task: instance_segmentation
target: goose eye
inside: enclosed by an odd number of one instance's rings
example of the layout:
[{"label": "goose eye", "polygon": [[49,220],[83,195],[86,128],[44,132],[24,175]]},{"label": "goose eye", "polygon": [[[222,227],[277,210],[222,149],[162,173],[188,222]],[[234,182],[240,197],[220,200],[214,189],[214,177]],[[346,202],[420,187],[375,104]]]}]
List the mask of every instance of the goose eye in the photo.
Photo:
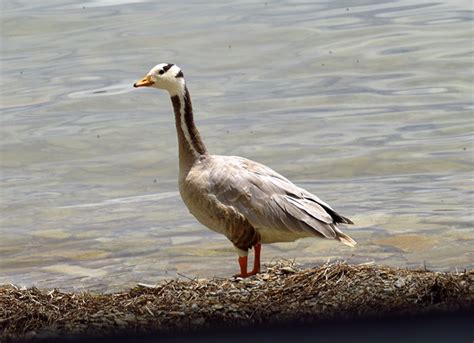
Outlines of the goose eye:
[{"label": "goose eye", "polygon": [[165,73],[164,72],[163,70],[159,70],[159,74],[161,75]]}]

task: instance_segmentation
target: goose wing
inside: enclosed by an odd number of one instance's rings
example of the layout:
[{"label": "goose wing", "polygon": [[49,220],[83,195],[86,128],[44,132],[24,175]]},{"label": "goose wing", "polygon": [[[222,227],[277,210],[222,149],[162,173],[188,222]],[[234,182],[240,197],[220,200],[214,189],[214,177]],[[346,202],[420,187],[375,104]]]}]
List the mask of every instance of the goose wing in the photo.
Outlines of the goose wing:
[{"label": "goose wing", "polygon": [[256,228],[263,228],[293,233],[297,236],[319,236],[331,239],[337,239],[350,246],[357,244],[350,237],[341,232],[337,226],[338,223],[353,224],[350,220],[336,213],[331,207],[316,196],[297,186],[287,179],[266,166],[244,158],[233,156],[214,156],[209,176],[211,192],[222,204],[233,207],[246,217],[249,222]]}]

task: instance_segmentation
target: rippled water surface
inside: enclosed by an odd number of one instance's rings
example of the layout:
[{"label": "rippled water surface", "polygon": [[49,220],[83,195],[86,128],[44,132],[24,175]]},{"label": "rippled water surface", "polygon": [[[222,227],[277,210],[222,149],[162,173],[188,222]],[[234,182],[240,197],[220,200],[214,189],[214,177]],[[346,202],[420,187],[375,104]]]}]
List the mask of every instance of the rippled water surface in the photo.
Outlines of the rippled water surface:
[{"label": "rippled water surface", "polygon": [[227,277],[237,271],[236,255],[229,241],[197,223],[182,204],[177,191],[177,149],[171,105],[167,95],[152,89],[134,89],[130,86],[158,62],[174,62],[183,68],[194,103],[196,121],[211,153],[240,155],[265,163],[333,205],[340,213],[353,219],[357,226],[345,230],[360,243],[354,250],[336,242],[308,239],[263,247],[263,261],[285,257],[310,266],[337,259],[408,267],[426,267],[436,270],[453,270],[473,267],[473,76],[472,5],[470,1],[316,1],[154,2],[119,0],[29,2],[1,1],[2,42],[0,283],[108,291],[126,288],[138,282],[151,283],[176,276]]}]

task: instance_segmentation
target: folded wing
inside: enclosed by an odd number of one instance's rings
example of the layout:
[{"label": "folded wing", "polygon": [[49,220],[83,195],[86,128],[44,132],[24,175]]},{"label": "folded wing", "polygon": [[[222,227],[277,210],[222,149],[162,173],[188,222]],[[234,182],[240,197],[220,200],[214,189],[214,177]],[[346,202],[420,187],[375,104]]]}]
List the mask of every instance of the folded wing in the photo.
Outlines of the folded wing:
[{"label": "folded wing", "polygon": [[354,240],[345,234],[337,227],[337,223],[352,224],[350,220],[336,213],[331,207],[316,196],[297,186],[287,179],[264,165],[240,157],[214,156],[214,160],[209,174],[211,191],[221,203],[227,206],[231,206],[245,216],[250,223],[257,229],[262,228],[293,234],[297,236],[318,236],[330,239],[337,239],[346,244],[352,246],[356,244]]}]

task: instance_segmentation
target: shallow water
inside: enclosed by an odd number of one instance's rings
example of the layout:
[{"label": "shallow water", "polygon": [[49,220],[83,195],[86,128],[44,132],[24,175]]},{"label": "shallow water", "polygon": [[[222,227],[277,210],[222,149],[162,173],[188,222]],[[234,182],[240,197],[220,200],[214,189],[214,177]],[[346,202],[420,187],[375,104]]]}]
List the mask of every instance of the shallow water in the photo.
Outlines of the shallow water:
[{"label": "shallow water", "polygon": [[467,1],[360,1],[356,7],[352,1],[311,2],[279,1],[192,2],[97,1],[5,1],[1,4],[2,35],[0,284],[110,291],[181,275],[192,277],[229,276],[237,271],[236,254],[228,241],[198,224],[183,206],[177,191],[177,149],[171,106],[166,94],[150,89],[134,89],[130,86],[158,62],[174,62],[183,68],[193,99],[198,126],[211,153],[245,156],[268,165],[325,200],[357,225],[344,230],[360,243],[354,250],[332,241],[309,239],[263,247],[263,261],[286,257],[311,266],[332,259],[348,259],[354,262],[448,270],[473,268],[473,169],[472,4]]}]

